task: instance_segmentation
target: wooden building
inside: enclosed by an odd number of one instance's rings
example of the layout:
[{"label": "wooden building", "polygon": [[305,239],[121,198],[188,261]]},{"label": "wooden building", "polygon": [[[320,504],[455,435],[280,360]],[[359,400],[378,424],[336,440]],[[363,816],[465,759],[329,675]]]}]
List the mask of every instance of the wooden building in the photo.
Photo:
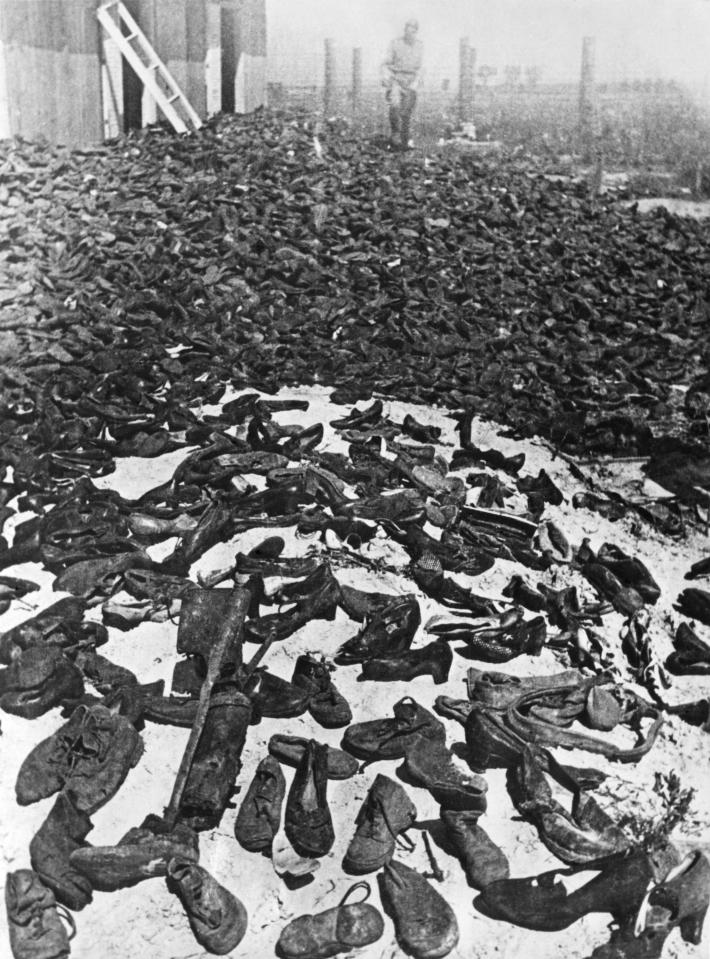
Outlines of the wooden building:
[{"label": "wooden building", "polygon": [[[103,0],[0,0],[0,138],[17,135],[33,140],[41,136],[52,142],[78,146],[99,142],[108,136],[155,121],[160,116],[152,99],[143,95],[143,86],[119,52],[111,46],[97,21],[96,10]],[[123,0],[126,7],[202,119],[220,111],[251,112],[266,102],[266,29],[265,0]]]}]

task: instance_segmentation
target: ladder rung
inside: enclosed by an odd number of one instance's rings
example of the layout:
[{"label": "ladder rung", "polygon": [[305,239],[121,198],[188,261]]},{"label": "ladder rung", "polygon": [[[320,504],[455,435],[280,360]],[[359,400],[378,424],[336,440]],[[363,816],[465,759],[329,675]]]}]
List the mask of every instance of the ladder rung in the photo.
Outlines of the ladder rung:
[{"label": "ladder rung", "polygon": [[168,98],[167,103],[171,103],[179,99],[180,99],[180,94],[174,94],[174,95]]}]

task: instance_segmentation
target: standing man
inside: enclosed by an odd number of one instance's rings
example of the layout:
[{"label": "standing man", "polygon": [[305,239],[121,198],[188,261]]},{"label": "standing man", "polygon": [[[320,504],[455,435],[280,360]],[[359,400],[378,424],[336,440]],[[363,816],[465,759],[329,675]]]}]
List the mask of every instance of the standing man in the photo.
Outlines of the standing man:
[{"label": "standing man", "polygon": [[392,149],[407,150],[409,146],[411,117],[415,107],[417,97],[416,90],[422,65],[423,51],[422,43],[417,38],[419,26],[418,21],[413,19],[406,22],[403,36],[392,41],[382,68],[383,77],[382,82],[386,90],[386,98],[389,104]]}]

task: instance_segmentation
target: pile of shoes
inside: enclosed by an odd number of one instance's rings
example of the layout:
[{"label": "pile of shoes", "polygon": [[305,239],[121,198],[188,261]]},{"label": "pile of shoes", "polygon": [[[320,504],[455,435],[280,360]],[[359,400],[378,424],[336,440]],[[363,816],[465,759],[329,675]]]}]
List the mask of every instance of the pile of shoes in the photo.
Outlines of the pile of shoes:
[{"label": "pile of shoes", "polygon": [[[647,222],[602,200],[591,232],[589,203],[528,172],[442,158],[424,167],[348,140],[331,143],[332,168],[311,155],[311,128],[262,115],[244,121],[221,117],[188,143],[153,131],[129,152],[105,147],[78,159],[24,144],[4,147],[3,182],[31,180],[55,207],[18,203],[7,217],[15,257],[31,252],[42,284],[10,301],[34,323],[18,339],[36,344],[0,374],[0,614],[13,620],[0,634],[0,710],[23,721],[57,722],[23,759],[14,789],[20,807],[56,797],[29,846],[30,865],[10,872],[5,889],[11,946],[17,959],[68,955],[73,912],[89,907],[94,891],[115,892],[158,877],[177,898],[200,947],[218,955],[234,950],[250,929],[246,907],[200,863],[200,834],[217,833],[240,787],[231,851],[248,875],[250,856],[268,855],[287,889],[332,854],[348,779],[364,783],[341,869],[346,876],[376,874],[380,900],[403,951],[422,959],[447,955],[459,942],[461,917],[433,883],[442,879],[412,792],[440,807],[433,839],[456,854],[482,914],[537,930],[564,929],[589,912],[608,912],[619,924],[604,955],[652,955],[676,925],[687,942],[698,942],[710,891],[710,863],[700,849],[683,859],[671,844],[650,851],[631,840],[600,796],[603,771],[564,764],[557,750],[584,750],[610,762],[638,763],[659,740],[666,714],[710,730],[710,699],[665,707],[669,678],[710,672],[710,592],[690,586],[677,595],[673,651],[662,662],[656,638],[668,625],[653,613],[662,591],[648,565],[612,541],[572,543],[555,516],[566,496],[545,468],[525,473],[526,454],[484,444],[477,416],[494,416],[520,437],[539,432],[574,450],[653,454],[647,472],[697,507],[707,474],[707,423],[689,402],[684,442],[654,439],[649,423],[668,414],[671,383],[701,384],[707,316],[695,283],[705,227],[661,216]],[[89,843],[93,817],[116,795],[143,757],[146,723],[182,727],[190,750],[176,808],[150,814],[112,845]],[[367,881],[359,880],[338,903],[289,921],[277,941],[280,954],[305,959],[371,946],[386,930]],[[492,771],[504,768],[514,809],[566,868],[534,879],[511,878],[508,857],[484,828]],[[175,637],[172,682],[151,682],[98,651],[149,623],[162,624]],[[308,400],[274,396],[284,383],[338,383],[331,400],[353,409],[328,422],[310,422]],[[127,458],[144,463],[168,456],[174,467],[169,477],[129,499],[110,485]],[[389,716],[360,719],[349,691],[355,674],[362,684],[404,684]],[[668,281],[614,280],[616,267],[649,242],[649,223]],[[398,416],[374,392],[451,406],[459,443],[421,413]],[[346,617],[354,625],[338,645],[318,641],[279,672],[267,655]],[[210,666],[236,593],[249,598],[238,639],[214,686]],[[641,527],[681,535],[686,517],[674,506],[632,504]],[[572,502],[618,520],[633,508],[627,501],[585,487]],[[33,569],[65,596],[21,619],[40,584],[26,578]],[[250,783],[241,782],[243,751],[275,722]],[[431,875],[405,862],[414,827],[424,834]],[[360,780],[369,763],[399,761],[398,781],[383,773]],[[584,868],[600,873],[583,887],[555,881]],[[490,591],[486,577],[506,564],[511,577],[503,590]],[[470,664],[465,700],[446,684]],[[227,568],[203,568],[215,546],[228,553]],[[378,588],[352,585],[351,570],[366,570]],[[285,532],[312,545],[289,556]],[[122,187],[127,176],[144,197],[127,202]],[[555,281],[563,253],[574,281]],[[688,574],[693,580],[709,573],[703,559]],[[288,722],[308,715],[308,736]],[[616,320],[642,312],[644,327]],[[325,741],[342,729],[342,750]],[[540,676],[542,661],[564,667]],[[511,256],[501,273],[500,242]],[[609,246],[590,251],[603,231]],[[509,662],[518,675],[493,671]]]},{"label": "pile of shoes", "polygon": [[[336,384],[341,401],[365,398],[374,390],[399,398],[460,408],[466,404],[524,436],[542,435],[576,450],[654,456],[651,473],[672,484],[672,492],[692,499],[694,486],[707,488],[707,307],[697,280],[708,240],[704,221],[682,220],[662,208],[643,216],[608,194],[591,201],[578,184],[547,179],[542,162],[532,157],[391,156],[371,142],[326,127],[317,134],[324,156],[313,150],[313,119],[264,112],[249,117],[219,116],[186,141],[156,127],[134,139],[78,153],[19,142],[0,146],[4,188],[15,201],[4,217],[13,251],[0,266],[0,320],[14,338],[1,417],[35,423],[46,395],[74,422],[65,430],[45,432],[47,449],[37,447],[22,467],[32,476],[104,472],[115,455],[153,455],[186,442],[170,432],[192,426],[169,407],[179,398],[181,373],[201,378],[205,403],[221,370],[243,385],[275,392],[282,384]],[[131,386],[136,412],[121,408],[118,353],[132,353]],[[156,377],[162,378],[169,427],[144,386]],[[86,418],[108,421],[108,433],[87,447]],[[33,263],[33,278],[18,285],[15,265],[24,258]],[[686,403],[675,403],[672,385],[688,386]],[[408,435],[425,444],[431,435],[414,425]],[[167,358],[157,344],[177,351]]]},{"label": "pile of shoes", "polygon": [[[483,913],[539,929],[562,927],[614,900],[594,892],[607,882],[629,885],[628,911],[621,919],[666,900],[660,890],[644,901],[647,883],[686,896],[685,882],[702,886],[706,859],[680,871],[672,846],[657,863],[648,859],[592,794],[606,774],[561,763],[551,750],[581,749],[617,762],[637,762],[653,747],[663,723],[663,707],[640,696],[607,667],[605,640],[598,630],[609,615],[624,617],[629,670],[646,677],[651,659],[647,625],[661,590],[645,564],[613,543],[572,545],[545,509],[563,498],[549,475],[519,476],[525,460],[474,446],[470,416],[459,423],[460,446],[450,463],[419,439],[439,443],[439,434],[409,415],[399,424],[387,416],[379,399],[329,424],[348,440],[348,454],[321,451],[325,424],[282,426],[283,414],[307,412],[307,403],[245,394],[221,405],[221,413],[191,420],[191,445],[169,479],[132,501],[81,476],[61,482],[36,473],[29,493],[19,453],[9,487],[37,516],[20,524],[1,559],[6,567],[31,560],[55,574],[54,587],[70,594],[0,635],[0,709],[29,720],[61,706],[67,721],[26,756],[16,782],[17,802],[26,805],[56,794],[56,802],[29,847],[33,870],[14,873],[14,884],[75,911],[88,906],[94,890],[113,892],[159,876],[180,899],[199,944],[217,955],[235,948],[249,928],[245,906],[199,864],[199,833],[219,827],[240,776],[242,753],[254,723],[305,715],[326,730],[344,729],[341,749],[285,731],[272,736],[238,807],[233,833],[244,851],[284,858],[281,834],[291,850],[284,874],[299,876],[332,851],[336,836],[331,807],[339,782],[357,775],[360,762],[401,760],[400,783],[379,772],[354,816],[354,831],[341,865],[346,874],[377,873],[381,901],[404,951],[423,958],[451,952],[460,937],[457,916],[429,878],[398,858],[418,813],[405,785],[427,791],[439,807],[442,836],[458,857]],[[169,724],[199,732],[175,817],[152,814],[112,846],[90,844],[91,818],[117,791],[141,757],[143,723]],[[479,822],[487,811],[487,769],[505,767],[514,809],[537,829],[543,845],[572,869],[601,868],[600,880],[569,895],[558,883],[549,902],[530,880],[511,879],[508,859]],[[349,892],[339,906],[292,921],[278,940],[283,955],[305,958],[372,943],[382,935],[383,918],[372,904],[350,902]],[[97,652],[110,635],[170,619],[177,624],[172,689],[149,683]],[[289,677],[260,662],[271,646],[336,615],[352,619],[358,630],[335,650],[299,654]],[[354,668],[361,682],[419,683],[393,706],[393,716],[356,722],[338,679]],[[383,572],[366,547],[375,540],[390,542],[405,558],[392,570],[409,579],[410,591],[396,595],[355,588],[338,574],[352,565]],[[448,741],[446,725],[419,701],[422,680],[446,685],[455,659],[479,661],[467,669],[467,699],[439,695],[434,710],[465,727],[465,755]],[[232,661],[211,692],[203,718],[200,696],[235,593],[246,590],[245,619]],[[685,622],[675,636],[669,670],[707,672],[708,647]],[[556,674],[521,677],[479,668],[521,657],[539,657],[545,648],[570,667]],[[230,567],[190,578],[209,548],[262,529],[262,538],[245,553],[236,546]],[[521,568],[498,597],[478,594],[453,577],[485,575],[500,558]],[[287,556],[282,535],[263,536],[270,526],[293,528],[315,541],[308,555]],[[531,587],[522,570],[542,576],[564,567],[577,585]],[[681,610],[702,619],[703,590],[686,589],[677,601]],[[513,512],[501,473],[516,476],[523,511]],[[9,607],[35,585],[7,576]],[[423,601],[442,611],[424,626],[432,641],[421,638]],[[477,465],[472,501],[460,473]],[[570,811],[555,797],[561,788],[571,796]],[[579,598],[587,583],[598,598]],[[672,910],[663,929],[681,922]],[[104,625],[86,616],[100,608]],[[283,765],[295,770],[288,789]]]}]

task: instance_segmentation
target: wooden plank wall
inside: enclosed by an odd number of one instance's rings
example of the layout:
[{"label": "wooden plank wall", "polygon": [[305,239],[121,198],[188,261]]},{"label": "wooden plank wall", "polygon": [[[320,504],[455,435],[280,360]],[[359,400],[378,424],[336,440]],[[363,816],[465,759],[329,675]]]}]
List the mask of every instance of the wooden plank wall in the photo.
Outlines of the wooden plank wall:
[{"label": "wooden plank wall", "polygon": [[266,103],[266,17],[265,0],[223,0],[223,68],[227,77],[233,80],[233,103],[228,107],[239,113],[251,112]]},{"label": "wooden plank wall", "polygon": [[[99,142],[103,139],[100,52],[100,31],[95,12],[98,0],[0,0],[0,136],[13,135],[76,146]],[[266,25],[265,0],[123,0],[199,114],[204,118],[222,109],[248,113],[266,103]],[[130,71],[124,70],[125,115],[129,126],[154,121],[153,105],[142,98],[142,88]]]},{"label": "wooden plank wall", "polygon": [[32,139],[43,137],[52,142],[76,146],[94,143],[102,139],[102,117],[98,26],[95,15],[96,0],[0,0],[0,35],[4,59],[9,133]]}]

